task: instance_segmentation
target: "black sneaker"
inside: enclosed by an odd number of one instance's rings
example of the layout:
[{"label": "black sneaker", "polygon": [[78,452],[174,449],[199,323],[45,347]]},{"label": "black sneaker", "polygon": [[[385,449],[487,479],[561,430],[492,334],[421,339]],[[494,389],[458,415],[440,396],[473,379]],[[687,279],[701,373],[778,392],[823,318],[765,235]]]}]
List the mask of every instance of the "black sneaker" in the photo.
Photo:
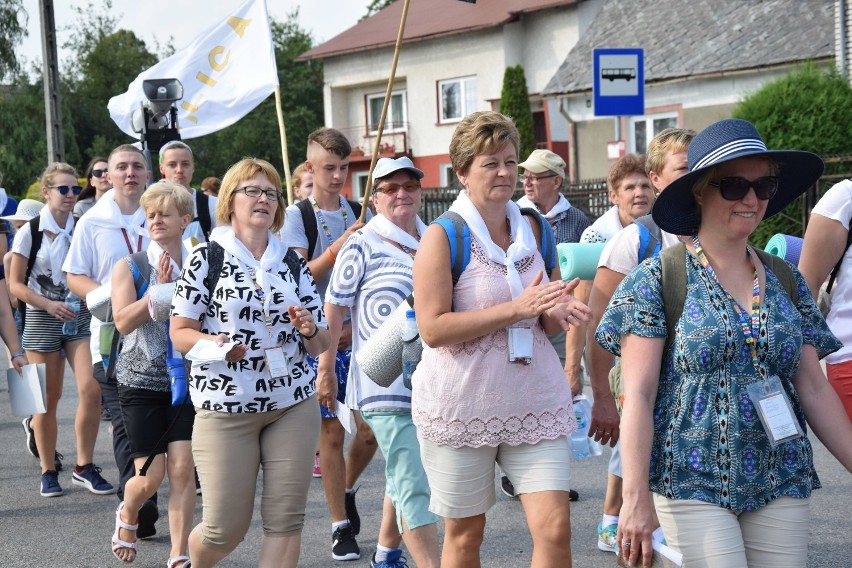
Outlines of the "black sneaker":
[{"label": "black sneaker", "polygon": [[360,549],[354,537],[351,525],[348,524],[335,530],[333,534],[332,556],[334,560],[342,561],[349,560],[355,560],[360,558]]},{"label": "black sneaker", "polygon": [[55,468],[53,468],[57,471],[63,471],[63,465],[61,460],[65,459],[64,458],[64,455],[57,451],[56,450],[55,454],[54,464]]},{"label": "black sneaker", "polygon": [[112,420],[112,412],[110,408],[103,405],[101,411],[100,416],[100,420],[102,421],[111,422]]},{"label": "black sneaker", "polygon": [[357,510],[355,500],[355,495],[359,489],[357,487],[354,491],[345,493],[345,512],[351,526],[353,535],[356,536],[360,534],[360,517]]},{"label": "black sneaker", "polygon": [[198,496],[202,495],[202,490],[199,477],[196,469],[194,472],[195,479],[196,495]]},{"label": "black sneaker", "polygon": [[25,432],[27,448],[30,454],[35,458],[39,458],[39,454],[36,443],[33,430],[31,426],[31,422],[32,416],[27,416],[22,421],[22,426]]},{"label": "black sneaker", "polygon": [[139,527],[136,535],[138,539],[147,539],[156,535],[156,531],[155,524],[159,517],[159,512],[156,503],[150,500],[146,500],[140,509],[138,515],[138,523]]},{"label": "black sneaker", "polygon": [[507,476],[503,475],[500,482],[501,489],[504,494],[510,498],[516,498],[515,489],[513,485]]},{"label": "black sneaker", "polygon": [[569,489],[569,501],[572,502],[578,501],[579,497],[579,496],[578,492],[573,489]]}]

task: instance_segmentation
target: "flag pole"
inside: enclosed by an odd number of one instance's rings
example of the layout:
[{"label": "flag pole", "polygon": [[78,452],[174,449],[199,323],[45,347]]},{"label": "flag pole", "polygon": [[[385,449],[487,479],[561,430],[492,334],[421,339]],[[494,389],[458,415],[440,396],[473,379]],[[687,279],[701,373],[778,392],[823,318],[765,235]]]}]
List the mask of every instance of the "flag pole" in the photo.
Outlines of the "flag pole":
[{"label": "flag pole", "polygon": [[410,0],[404,0],[402,15],[394,52],[386,93],[384,100],[371,159],[366,189],[364,193],[361,213],[359,221],[363,223],[366,219],[366,214],[370,198],[373,181],[373,172],[377,160],[388,108],[394,83],[396,70],[404,32]]},{"label": "flag pole", "polygon": [[280,92],[280,85],[276,85],[274,91],[276,106],[276,110],[278,121],[283,164],[288,204],[294,204],[294,197],[291,179],[291,169],[290,171],[286,140],[286,136]]}]

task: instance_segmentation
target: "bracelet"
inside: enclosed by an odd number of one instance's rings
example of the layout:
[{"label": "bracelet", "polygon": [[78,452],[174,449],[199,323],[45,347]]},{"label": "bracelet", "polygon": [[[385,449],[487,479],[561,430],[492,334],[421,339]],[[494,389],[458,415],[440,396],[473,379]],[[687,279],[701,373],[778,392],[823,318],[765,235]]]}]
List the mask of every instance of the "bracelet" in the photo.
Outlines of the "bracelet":
[{"label": "bracelet", "polygon": [[10,359],[12,361],[14,361],[16,358],[23,357],[26,355],[24,353],[17,353],[13,355],[12,355]]},{"label": "bracelet", "polygon": [[315,323],[315,327],[314,332],[309,335],[303,335],[302,338],[306,340],[312,339],[314,337],[318,334],[319,329],[317,325]]},{"label": "bracelet", "polygon": [[333,253],[330,246],[329,247],[326,251],[330,261],[332,265],[334,265],[336,260],[337,255]]}]

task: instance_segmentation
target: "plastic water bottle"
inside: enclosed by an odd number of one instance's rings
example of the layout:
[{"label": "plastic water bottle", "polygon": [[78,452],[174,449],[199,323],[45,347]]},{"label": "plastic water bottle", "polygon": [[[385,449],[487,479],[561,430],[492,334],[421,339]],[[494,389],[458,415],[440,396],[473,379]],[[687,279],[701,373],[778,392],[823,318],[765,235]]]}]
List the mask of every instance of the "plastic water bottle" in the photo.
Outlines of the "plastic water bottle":
[{"label": "plastic water bottle", "polygon": [[592,404],[586,395],[582,394],[573,399],[573,406],[577,424],[577,430],[571,436],[571,441],[572,451],[575,457],[582,458],[601,455],[602,449],[600,443],[591,438],[587,435],[591,417]]},{"label": "plastic water bottle", "polygon": [[63,323],[62,333],[66,336],[72,336],[76,335],[78,331],[77,316],[79,313],[81,305],[81,298],[69,290],[65,300],[65,304],[74,311],[75,315],[73,319],[67,320]]},{"label": "plastic water bottle", "polygon": [[419,362],[422,351],[422,346],[419,340],[419,333],[416,321],[414,310],[407,310],[406,317],[401,329],[400,333],[403,344],[402,352],[403,372],[403,383],[406,388],[411,389],[412,387],[411,378]]}]

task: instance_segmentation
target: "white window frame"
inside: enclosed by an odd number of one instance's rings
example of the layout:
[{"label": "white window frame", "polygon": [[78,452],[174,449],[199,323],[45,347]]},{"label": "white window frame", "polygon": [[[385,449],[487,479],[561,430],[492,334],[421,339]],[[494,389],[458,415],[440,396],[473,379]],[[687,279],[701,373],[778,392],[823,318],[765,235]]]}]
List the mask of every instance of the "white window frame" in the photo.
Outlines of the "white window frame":
[{"label": "white window frame", "polygon": [[[478,84],[476,75],[467,76],[438,81],[437,87],[439,123],[443,124],[450,123],[459,122],[466,116],[476,110],[476,101],[467,101],[470,95],[477,99]],[[445,110],[443,102],[443,94],[444,86],[458,83],[460,94],[460,116],[445,116]],[[476,90],[472,93],[468,92],[471,86]],[[474,108],[467,108],[471,106]]]},{"label": "white window frame", "polygon": [[352,183],[353,201],[361,203],[363,196],[361,190],[362,185],[366,189],[369,174],[368,170],[363,172],[356,172],[352,174]]},{"label": "white window frame", "polygon": [[451,163],[444,163],[439,166],[440,170],[440,179],[441,187],[448,188],[446,187],[451,187],[451,180],[456,177]]},{"label": "white window frame", "polygon": [[[388,113],[384,132],[403,132],[406,130],[407,118],[407,98],[405,90],[399,90],[391,92],[391,102],[388,107]],[[374,123],[377,127],[380,118],[380,114],[373,121],[371,101],[378,99],[383,104],[385,93],[376,93],[374,94],[368,94],[366,99],[367,121],[367,127],[369,134],[373,135],[377,133],[377,129],[373,128]],[[398,96],[402,101],[402,116],[398,117],[394,116],[393,106],[393,99]],[[396,123],[400,125],[396,129],[388,126]]]},{"label": "white window frame", "polygon": [[628,149],[629,153],[634,153],[638,152],[635,141],[636,137],[636,123],[646,123],[646,148],[657,133],[653,131],[653,123],[655,120],[675,118],[676,126],[678,125],[679,116],[677,111],[669,111],[665,112],[630,117],[629,122]]}]

